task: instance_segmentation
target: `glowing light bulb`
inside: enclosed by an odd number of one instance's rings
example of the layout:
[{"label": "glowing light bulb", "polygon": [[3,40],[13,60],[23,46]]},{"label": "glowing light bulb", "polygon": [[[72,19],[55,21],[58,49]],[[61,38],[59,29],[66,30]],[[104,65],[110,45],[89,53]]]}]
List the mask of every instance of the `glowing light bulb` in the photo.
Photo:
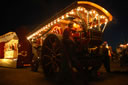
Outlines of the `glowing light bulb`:
[{"label": "glowing light bulb", "polygon": [[50,24],[48,24],[48,27],[50,27]]},{"label": "glowing light bulb", "polygon": [[99,14],[94,15],[97,17],[98,15]]},{"label": "glowing light bulb", "polygon": [[90,29],[92,29],[92,26],[90,26]]},{"label": "glowing light bulb", "polygon": [[81,7],[80,10],[81,11],[83,11],[85,9]]},{"label": "glowing light bulb", "polygon": [[57,21],[58,22],[61,20],[58,18]]},{"label": "glowing light bulb", "polygon": [[49,27],[46,25],[45,28],[46,29]]},{"label": "glowing light bulb", "polygon": [[54,20],[54,24],[56,24],[56,20]]},{"label": "glowing light bulb", "polygon": [[87,13],[87,10],[84,10],[85,13]]},{"label": "glowing light bulb", "polygon": [[53,24],[53,22],[51,22],[51,27]]},{"label": "glowing light bulb", "polygon": [[103,16],[100,16],[100,18],[103,18]]},{"label": "glowing light bulb", "polygon": [[74,14],[74,13],[73,9],[70,13],[70,14]]},{"label": "glowing light bulb", "polygon": [[103,20],[105,17],[106,16],[103,16]]},{"label": "glowing light bulb", "polygon": [[108,19],[105,19],[105,22],[108,22]]},{"label": "glowing light bulb", "polygon": [[67,15],[66,13],[66,17],[69,17],[68,13]]},{"label": "glowing light bulb", "polygon": [[80,7],[79,8],[78,6],[77,11],[80,11]]},{"label": "glowing light bulb", "polygon": [[94,14],[97,12],[94,10],[93,13]]},{"label": "glowing light bulb", "polygon": [[62,16],[61,19],[64,19],[64,16]]},{"label": "glowing light bulb", "polygon": [[90,11],[89,14],[92,14],[92,11]]}]

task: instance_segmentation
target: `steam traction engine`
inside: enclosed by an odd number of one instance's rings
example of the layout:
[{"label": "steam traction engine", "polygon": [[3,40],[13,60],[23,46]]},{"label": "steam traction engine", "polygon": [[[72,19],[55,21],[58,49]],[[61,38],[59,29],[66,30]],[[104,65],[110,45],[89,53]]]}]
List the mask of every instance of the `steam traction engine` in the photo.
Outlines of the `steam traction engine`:
[{"label": "steam traction engine", "polygon": [[74,74],[75,73],[79,73],[83,72],[88,73],[95,73],[103,63],[105,59],[103,55],[104,51],[102,44],[102,35],[105,29],[105,28],[109,21],[112,21],[112,15],[106,10],[100,6],[94,3],[86,1],[79,1],[72,4],[54,16],[43,24],[38,27],[37,26],[37,30],[29,34],[28,38],[32,43],[35,39],[37,41],[41,41],[43,45],[42,44],[41,57],[41,62],[43,70],[47,78],[55,78],[63,74],[68,75],[67,73],[70,72]]}]

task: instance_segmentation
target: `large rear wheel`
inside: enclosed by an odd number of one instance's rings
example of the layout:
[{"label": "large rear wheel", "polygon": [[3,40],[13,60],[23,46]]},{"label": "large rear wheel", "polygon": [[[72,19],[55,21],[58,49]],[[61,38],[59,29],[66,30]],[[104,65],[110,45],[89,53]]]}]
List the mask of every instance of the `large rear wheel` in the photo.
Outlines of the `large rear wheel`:
[{"label": "large rear wheel", "polygon": [[54,34],[51,34],[47,36],[47,37],[44,41],[44,43],[42,49],[42,56],[41,60],[42,62],[42,66],[44,73],[46,77],[47,78],[51,79],[55,79],[60,76],[60,75],[62,71],[62,64],[63,58],[62,60],[63,56],[63,51],[62,47],[61,36],[58,37],[58,36]]}]

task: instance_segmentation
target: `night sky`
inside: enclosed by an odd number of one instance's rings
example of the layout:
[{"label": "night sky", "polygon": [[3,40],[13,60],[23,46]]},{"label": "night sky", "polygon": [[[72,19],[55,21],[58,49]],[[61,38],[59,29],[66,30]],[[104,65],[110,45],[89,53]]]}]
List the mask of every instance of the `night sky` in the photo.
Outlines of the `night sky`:
[{"label": "night sky", "polygon": [[[1,8],[0,6],[1,12],[0,11],[1,16],[1,20],[2,22],[0,26],[1,29],[0,34],[1,35],[10,31],[12,31],[21,27],[24,26],[31,32],[34,28],[46,20],[51,16],[55,14],[64,8],[68,5],[77,0],[13,0],[3,0],[5,1],[1,1]],[[108,41],[108,44],[112,46],[114,48],[120,43],[124,43],[124,41],[128,41],[128,26],[127,28],[128,23],[127,18],[128,20],[128,16],[127,12],[128,8],[126,0],[89,0],[87,1],[91,1],[100,5],[109,11],[113,16],[113,20],[112,22],[108,24],[107,28],[104,33],[104,37],[103,35],[105,41]]]}]

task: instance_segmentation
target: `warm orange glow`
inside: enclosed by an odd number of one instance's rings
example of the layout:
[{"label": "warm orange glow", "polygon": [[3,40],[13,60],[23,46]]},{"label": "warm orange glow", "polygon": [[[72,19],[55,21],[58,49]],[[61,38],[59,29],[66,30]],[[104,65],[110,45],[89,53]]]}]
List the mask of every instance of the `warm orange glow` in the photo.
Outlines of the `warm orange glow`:
[{"label": "warm orange glow", "polygon": [[31,64],[24,64],[24,66],[31,66]]},{"label": "warm orange glow", "polygon": [[14,58],[14,51],[5,51],[5,57],[3,58]]},{"label": "warm orange glow", "polygon": [[18,46],[18,40],[13,39],[9,41],[10,42],[5,43],[4,50],[4,58],[17,58],[18,54],[18,49],[17,44]]},{"label": "warm orange glow", "polygon": [[17,59],[0,59],[0,66],[9,67],[17,68],[16,67],[17,63]]},{"label": "warm orange glow", "polygon": [[128,43],[126,44],[120,44],[120,47],[125,48],[127,48],[128,47]]},{"label": "warm orange glow", "polygon": [[124,45],[122,44],[120,44],[120,47],[124,47]]},{"label": "warm orange glow", "polygon": [[[112,16],[107,10],[100,6],[94,3],[87,1],[78,1],[77,4],[80,5],[87,5],[93,8],[90,10],[89,10],[85,7],[83,7],[79,6],[73,9],[72,9],[68,12],[59,17],[45,25],[46,26],[40,27],[42,28],[38,30],[26,38],[28,39],[28,40],[36,38],[36,37],[42,35],[40,34],[42,30],[42,32],[48,31],[48,29],[58,23],[68,24],[70,21],[66,20],[64,20],[65,18],[70,16],[79,17],[79,14],[78,16],[77,11],[79,11],[81,15],[84,19],[86,24],[90,25],[89,26],[89,28],[98,27],[98,25],[101,26],[101,24],[105,24],[105,26],[103,30],[105,29],[106,25],[109,21],[112,21]],[[78,27],[79,29],[79,26],[75,24],[74,23],[74,27],[76,28]],[[89,16],[88,14],[89,12]],[[88,22],[89,20],[89,24]]]},{"label": "warm orange glow", "polygon": [[64,20],[64,19],[60,21],[60,23],[64,24],[68,24],[72,21],[66,20]]},{"label": "warm orange glow", "polygon": [[109,21],[112,21],[112,16],[107,10],[100,6],[94,3],[87,1],[79,1],[76,3],[81,4],[86,4],[94,7],[100,10],[108,17]]},{"label": "warm orange glow", "polygon": [[57,34],[62,34],[62,32],[59,25],[57,23],[55,26],[54,25],[50,31],[51,32]]},{"label": "warm orange glow", "polygon": [[79,25],[75,23],[73,23],[73,27],[76,28],[80,28],[80,25]]}]

